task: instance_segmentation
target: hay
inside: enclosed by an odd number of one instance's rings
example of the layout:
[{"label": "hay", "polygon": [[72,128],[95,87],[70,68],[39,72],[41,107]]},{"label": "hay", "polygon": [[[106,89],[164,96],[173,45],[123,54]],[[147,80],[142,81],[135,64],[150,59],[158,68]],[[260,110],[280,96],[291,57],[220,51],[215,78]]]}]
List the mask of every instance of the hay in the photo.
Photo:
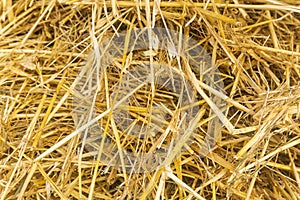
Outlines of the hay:
[{"label": "hay", "polygon": [[[0,5],[0,183],[0,200],[13,199],[223,199],[300,199],[300,26],[300,14],[299,1],[285,0],[234,1],[214,0],[204,2],[182,1],[110,1],[44,0],[38,1],[30,0],[1,0]],[[198,42],[211,56],[210,62],[217,71],[218,81],[223,83],[223,91],[209,84],[185,62],[180,69],[181,62],[169,58],[170,52],[141,51],[117,57],[112,67],[102,73],[101,79],[91,79],[103,86],[93,104],[97,114],[81,125],[74,117],[74,97],[80,97],[76,87],[78,83],[78,75],[84,67],[91,68],[100,56],[96,52],[93,57],[88,57],[101,43],[121,31],[153,26],[165,28],[180,32]],[[149,118],[161,122],[160,126],[154,127],[162,132],[168,128],[173,134],[180,121],[175,113],[198,106],[197,112],[191,123],[196,129],[192,142],[186,143],[190,135],[188,129],[180,144],[169,135],[159,134],[155,137],[139,139],[119,130],[121,122],[113,118],[109,99],[116,83],[122,79],[126,64],[152,63],[154,59],[159,62],[170,62],[182,77],[191,84],[200,100],[177,110],[176,103],[179,98],[171,91],[156,88],[154,84],[142,85],[134,92],[139,104],[126,107],[133,118],[147,124]],[[141,153],[156,150],[156,143],[163,147],[174,143],[178,144],[166,151],[164,164],[150,171],[136,173],[128,168],[122,149]],[[87,127],[96,122],[102,126],[104,135],[111,140],[116,150],[115,163],[103,162],[104,142],[92,143],[90,133],[85,140],[83,136]],[[205,134],[214,120],[219,118],[222,124],[216,125],[212,131],[216,144],[202,152],[201,147],[205,146]],[[159,118],[162,110],[168,110],[169,118],[165,121]],[[227,102],[224,108],[211,98],[218,98],[220,102]],[[179,150],[183,145],[186,149],[177,157]],[[153,102],[159,105],[148,112]],[[116,104],[121,105],[121,100],[115,97]],[[93,151],[87,148],[87,144],[92,145]]]}]

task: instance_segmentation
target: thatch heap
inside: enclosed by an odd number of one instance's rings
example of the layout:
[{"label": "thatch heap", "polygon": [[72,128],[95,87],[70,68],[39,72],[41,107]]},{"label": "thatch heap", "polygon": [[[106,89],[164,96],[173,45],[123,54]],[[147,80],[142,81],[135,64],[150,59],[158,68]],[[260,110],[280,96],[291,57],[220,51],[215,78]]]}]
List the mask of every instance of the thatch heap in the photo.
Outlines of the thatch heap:
[{"label": "thatch heap", "polygon": [[[292,199],[300,199],[300,9],[298,0],[236,0],[228,1],[222,0],[198,1],[145,1],[39,0],[1,0],[0,6],[0,200],[17,199]],[[142,85],[134,94],[134,103],[125,108],[131,118],[149,127],[151,131],[158,129],[157,133],[147,136],[127,134],[123,119],[124,113],[119,113],[119,118],[112,117],[110,100],[115,94],[116,85],[125,75],[126,71],[135,70],[134,65],[151,66],[151,62],[169,63],[178,74],[177,78],[190,83],[198,110],[193,109],[190,121],[195,125],[194,136],[189,142],[183,138],[175,139],[178,122],[185,126],[188,122],[175,117],[182,115],[176,107],[182,96],[176,96],[171,90],[151,84]],[[125,31],[142,30],[147,27],[165,28],[181,33],[181,37],[191,38],[211,56],[209,62],[218,79],[202,79],[203,71],[195,70],[183,61],[189,57],[170,56],[170,51],[142,50],[111,56],[116,60],[108,67],[101,66],[101,43]],[[95,78],[86,73],[86,78],[96,84],[96,90],[81,84],[88,91],[98,92],[91,105],[95,112],[83,121],[74,115],[74,108],[87,102],[78,89],[78,77],[83,69],[100,69],[101,76]],[[127,170],[132,163],[124,161],[121,149],[140,155],[144,152],[158,153],[158,144],[166,148],[163,164],[154,156],[157,166],[150,170],[146,167],[143,171]],[[96,134],[101,133],[100,139],[106,136],[115,148],[115,157],[108,157],[112,162],[102,159],[106,148]],[[102,130],[93,135],[85,127],[93,119]],[[209,136],[214,140],[213,145],[206,145],[205,152],[201,150],[205,143],[209,130],[213,130]],[[148,123],[151,115],[159,124],[155,127]],[[169,127],[175,136],[162,134]],[[219,123],[212,128],[208,128],[216,118]],[[74,105],[74,97],[84,102]],[[178,145],[186,148],[178,155]],[[80,111],[91,113],[87,106]],[[160,118],[163,109],[170,111]],[[178,38],[172,37],[174,43],[178,43]],[[179,82],[170,76],[175,85]],[[132,91],[122,91],[124,96]],[[222,82],[221,88],[213,87]],[[115,97],[116,104],[122,100]],[[150,72],[137,71],[144,75]],[[215,101],[212,97],[218,97],[220,101]],[[183,110],[191,108],[188,104]],[[217,104],[221,101],[226,104]]]}]

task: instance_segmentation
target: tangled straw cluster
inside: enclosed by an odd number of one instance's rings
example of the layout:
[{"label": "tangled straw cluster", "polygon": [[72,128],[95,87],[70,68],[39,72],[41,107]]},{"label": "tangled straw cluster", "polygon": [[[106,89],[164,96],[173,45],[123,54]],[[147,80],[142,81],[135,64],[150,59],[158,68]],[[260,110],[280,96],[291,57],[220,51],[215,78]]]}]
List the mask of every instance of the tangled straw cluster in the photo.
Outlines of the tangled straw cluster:
[{"label": "tangled straw cluster", "polygon": [[[83,127],[94,119],[97,119],[93,125],[87,127],[82,135],[82,148],[99,154],[99,161],[122,170],[137,173],[155,171],[158,167],[170,165],[174,158],[184,146],[188,147],[192,143],[200,147],[199,156],[203,156],[208,153],[211,148],[215,143],[216,136],[220,134],[221,128],[219,117],[224,119],[222,99],[211,94],[211,100],[197,85],[200,79],[207,82],[207,87],[211,85],[218,89],[210,88],[222,94],[223,82],[210,63],[211,58],[199,44],[190,38],[171,30],[160,28],[140,29],[129,30],[109,38],[105,41],[100,43],[98,48],[92,53],[87,64],[83,66],[75,82],[73,106],[74,106],[74,117],[78,128]],[[206,113],[203,105],[205,101],[199,99],[196,88],[200,94],[213,105],[218,117],[213,117],[211,113]],[[206,130],[202,125],[202,130],[198,127],[199,120],[205,115],[211,118]],[[95,116],[98,109],[98,114],[102,118]],[[104,108],[100,109],[101,104]]]},{"label": "tangled straw cluster", "polygon": [[[0,200],[15,199],[209,199],[299,199],[300,191],[299,162],[300,124],[300,12],[298,0],[263,0],[257,1],[247,0],[214,0],[202,2],[190,1],[118,1],[36,0],[1,0],[0,5],[0,194]],[[164,157],[168,162],[152,171],[133,173],[121,159],[113,163],[104,162],[97,146],[91,151],[83,144],[86,127],[93,127],[90,121],[80,124],[80,119],[74,119],[73,97],[79,94],[76,85],[78,75],[84,66],[95,66],[87,56],[99,48],[99,44],[115,34],[134,29],[144,29],[148,27],[165,28],[191,38],[211,55],[210,61],[219,78],[207,81],[191,68],[184,66],[180,70],[174,51],[161,51],[154,60],[169,63],[183,76],[190,84],[198,100],[197,121],[195,135],[179,156]],[[124,63],[131,60],[132,68],[139,63],[146,63],[153,51],[140,51],[133,54],[125,54],[117,58],[98,81],[106,90],[100,90],[94,101],[95,119],[117,150],[124,148],[130,152],[150,150],[156,135],[142,137],[122,133],[121,119],[106,117],[110,114],[108,100],[114,93],[114,86],[119,82]],[[135,104],[129,104],[130,119],[139,119],[150,104],[146,103],[152,91],[156,91],[156,104],[172,111],[178,102],[171,91],[150,84],[135,93]],[[221,131],[213,136],[216,143],[205,156],[199,156],[209,125],[215,119],[222,121],[213,128]],[[172,112],[160,118],[170,122],[174,116]],[[213,97],[227,103],[220,109]],[[172,137],[166,137],[164,146],[172,144]],[[93,144],[91,137],[86,137],[85,144]],[[223,83],[222,88],[218,88],[219,81]],[[160,117],[153,108],[154,116]],[[157,133],[157,137],[162,136],[162,131]]]}]

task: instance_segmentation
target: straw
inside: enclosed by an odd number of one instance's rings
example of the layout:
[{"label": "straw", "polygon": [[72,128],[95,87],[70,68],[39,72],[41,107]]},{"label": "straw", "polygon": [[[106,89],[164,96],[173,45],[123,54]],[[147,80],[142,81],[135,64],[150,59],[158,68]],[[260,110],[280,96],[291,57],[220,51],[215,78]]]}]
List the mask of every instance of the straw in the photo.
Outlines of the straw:
[{"label": "straw", "polygon": [[[137,1],[43,0],[0,0],[0,200],[19,199],[201,199],[300,199],[300,27],[300,0],[233,0],[183,1],[141,0]],[[131,51],[134,46],[130,33],[136,34],[142,29],[150,41],[151,48]],[[159,49],[155,42],[157,33],[152,32],[152,28],[168,29],[158,42],[168,41],[167,49]],[[139,82],[128,78],[130,73],[132,78],[136,75],[150,75],[146,84],[140,76]],[[122,47],[113,38],[121,37],[123,32],[128,32]],[[196,42],[186,48],[184,41],[186,37]],[[158,70],[157,66],[171,66],[168,72]],[[206,60],[196,60],[205,53],[209,55]],[[162,76],[163,84],[157,84],[158,74]],[[79,115],[77,108],[81,109],[87,115]],[[130,91],[121,88],[121,83],[129,87]],[[180,100],[187,102],[192,99],[191,103],[181,105]],[[189,86],[192,92],[185,95]],[[126,119],[132,121],[126,126]],[[150,130],[150,134],[140,130]],[[92,75],[96,71],[100,76]],[[80,82],[84,76],[86,82]],[[142,162],[147,158],[148,163]]]}]

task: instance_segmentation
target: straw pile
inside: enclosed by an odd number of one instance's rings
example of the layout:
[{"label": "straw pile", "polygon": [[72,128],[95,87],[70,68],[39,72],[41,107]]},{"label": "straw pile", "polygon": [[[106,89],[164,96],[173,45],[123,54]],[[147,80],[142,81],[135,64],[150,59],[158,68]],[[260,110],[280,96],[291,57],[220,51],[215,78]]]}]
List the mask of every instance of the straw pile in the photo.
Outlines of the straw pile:
[{"label": "straw pile", "polygon": [[[1,0],[0,5],[0,186],[0,200],[15,199],[277,199],[300,199],[300,15],[299,0],[234,0],[230,1],[214,0],[204,2],[188,1],[143,1],[39,0]],[[166,155],[167,164],[150,171],[139,173],[127,170],[124,162],[120,161],[117,168],[103,161],[97,145],[92,152],[83,146],[83,132],[73,115],[72,95],[76,95],[74,83],[83,66],[90,66],[93,59],[88,59],[91,52],[98,48],[99,43],[115,34],[125,30],[142,29],[153,26],[178,31],[194,39],[211,55],[211,62],[217,71],[223,86],[223,92],[214,91],[205,81],[195,79],[188,67],[182,68],[180,72],[191,85],[198,95],[197,128],[194,139],[186,148],[179,156],[173,155],[173,150]],[[95,104],[97,121],[105,130],[105,134],[114,142],[118,149],[124,148],[129,151],[151,151],[151,145],[155,145],[155,140],[128,136],[118,129],[118,121],[111,119],[106,95],[112,95],[114,85],[121,77],[122,71],[116,67],[128,60],[126,56],[117,58],[116,65],[105,72],[100,82],[109,85],[108,89],[98,95]],[[199,148],[212,119],[219,119],[222,123],[219,128],[220,132],[215,136],[216,143],[207,154],[200,156]],[[151,94],[152,84],[140,89],[136,96],[139,106],[129,108],[133,117],[138,118],[138,113],[146,119],[147,100]],[[176,104],[173,93],[160,88],[152,100],[166,105],[169,109]],[[212,93],[226,103],[226,107],[215,110],[216,103],[207,97]],[[138,52],[130,58],[137,63],[145,61],[145,52]],[[165,125],[168,126],[176,115],[172,111]],[[166,52],[160,52],[159,61],[169,58]],[[166,136],[164,145],[172,144],[172,138]]]}]

